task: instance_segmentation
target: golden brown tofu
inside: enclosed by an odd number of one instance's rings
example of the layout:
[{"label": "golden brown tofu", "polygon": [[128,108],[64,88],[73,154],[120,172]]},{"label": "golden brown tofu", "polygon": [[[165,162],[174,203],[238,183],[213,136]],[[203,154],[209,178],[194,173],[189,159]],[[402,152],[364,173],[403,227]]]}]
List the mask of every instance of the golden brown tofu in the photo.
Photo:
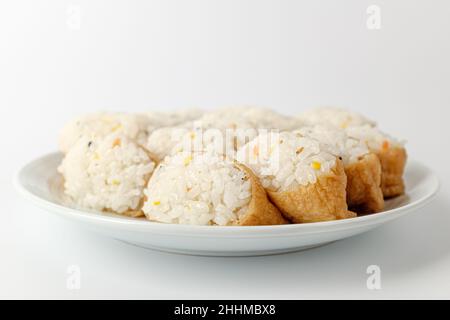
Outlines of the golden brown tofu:
[{"label": "golden brown tofu", "polygon": [[138,209],[134,210],[129,210],[123,213],[123,215],[130,217],[137,218],[144,217],[145,215],[142,209],[143,205],[146,200],[147,199],[145,195],[141,199],[138,206]]},{"label": "golden brown tofu", "polygon": [[354,217],[357,215],[347,209],[346,192],[347,178],[344,171],[344,167],[341,160],[336,159],[336,164],[329,174],[319,176],[316,183],[305,185],[294,185],[291,189],[283,191],[268,191],[269,197],[286,218],[295,223],[315,222],[342,219]]},{"label": "golden brown tofu", "polygon": [[345,167],[345,172],[347,176],[347,202],[350,209],[359,213],[373,213],[382,211],[384,207],[384,202],[383,193],[381,187],[381,181],[382,171],[380,161],[376,155],[372,153],[366,155],[360,160]]},{"label": "golden brown tofu", "polygon": [[290,223],[283,216],[281,213],[269,200],[266,192],[259,180],[251,170],[244,165],[238,163],[238,167],[245,171],[249,177],[251,184],[252,195],[247,212],[239,221],[239,225],[244,226],[269,225],[277,225]]},{"label": "golden brown tofu", "polygon": [[405,187],[403,179],[404,168],[405,168],[407,157],[406,149],[402,147],[391,147],[377,152],[377,155],[380,160],[382,169],[381,186],[384,197],[387,198],[398,196],[404,194],[405,190]]}]

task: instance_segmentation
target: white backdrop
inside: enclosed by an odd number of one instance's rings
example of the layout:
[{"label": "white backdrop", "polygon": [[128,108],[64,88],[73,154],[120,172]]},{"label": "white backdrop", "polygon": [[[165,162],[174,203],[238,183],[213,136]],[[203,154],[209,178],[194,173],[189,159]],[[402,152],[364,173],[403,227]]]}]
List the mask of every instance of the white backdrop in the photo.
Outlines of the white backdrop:
[{"label": "white backdrop", "polygon": [[[448,198],[450,176],[448,152],[450,87],[450,1],[402,0],[383,1],[349,0],[345,1],[249,0],[65,1],[24,1],[1,1],[0,7],[0,142],[2,149],[0,191],[3,207],[0,213],[0,297],[68,298],[400,298],[450,297],[450,204]],[[231,259],[202,258],[157,253],[125,245],[79,229],[22,201],[12,188],[11,176],[20,166],[33,158],[56,149],[56,136],[63,123],[73,116],[87,111],[110,110],[141,111],[197,106],[204,108],[241,104],[261,105],[292,114],[310,106],[333,105],[348,107],[364,113],[381,123],[384,130],[408,140],[409,157],[425,162],[439,174],[442,184],[441,194],[433,203],[421,211],[369,233],[312,251],[271,257]],[[366,288],[366,267],[372,264],[380,265],[382,272],[382,290],[372,292]],[[72,264],[80,265],[82,277],[81,290],[67,290],[65,269]],[[381,10],[380,29],[368,29],[366,8],[376,4]]]}]

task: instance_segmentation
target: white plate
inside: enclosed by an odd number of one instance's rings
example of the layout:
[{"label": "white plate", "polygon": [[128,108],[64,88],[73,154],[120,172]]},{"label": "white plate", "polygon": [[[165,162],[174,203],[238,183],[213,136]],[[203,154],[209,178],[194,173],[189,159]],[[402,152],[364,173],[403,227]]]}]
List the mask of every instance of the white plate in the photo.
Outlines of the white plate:
[{"label": "white plate", "polygon": [[20,170],[15,179],[15,185],[22,195],[37,205],[62,217],[70,219],[105,235],[132,244],[147,248],[186,254],[221,256],[245,256],[274,254],[301,250],[318,246],[363,233],[410,212],[416,211],[433,198],[439,188],[438,179],[427,167],[417,162],[409,161],[405,175],[407,195],[387,201],[385,212],[349,219],[336,221],[276,226],[235,227],[227,226],[197,226],[164,224],[141,219],[123,217],[118,215],[78,210],[63,204],[62,197],[61,179],[56,170],[63,156],[58,153],[53,153],[33,161]]}]

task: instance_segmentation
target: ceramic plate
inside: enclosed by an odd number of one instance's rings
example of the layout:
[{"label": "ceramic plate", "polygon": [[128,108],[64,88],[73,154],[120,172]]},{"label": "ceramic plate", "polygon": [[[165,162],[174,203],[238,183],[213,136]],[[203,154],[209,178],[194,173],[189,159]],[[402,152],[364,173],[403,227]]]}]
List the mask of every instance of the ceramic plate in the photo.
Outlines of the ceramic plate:
[{"label": "ceramic plate", "polygon": [[317,223],[268,226],[238,227],[226,226],[199,226],[164,224],[136,218],[130,218],[112,214],[93,212],[72,208],[63,202],[62,180],[56,170],[62,158],[61,153],[52,153],[31,162],[21,169],[15,177],[15,185],[23,196],[40,207],[95,231],[115,239],[146,248],[185,254],[221,256],[246,256],[276,254],[307,249],[363,233],[408,213],[419,211],[421,207],[431,200],[438,190],[439,184],[437,177],[426,166],[414,161],[409,161],[405,172],[406,195],[395,198],[387,201],[385,212],[343,220]]}]

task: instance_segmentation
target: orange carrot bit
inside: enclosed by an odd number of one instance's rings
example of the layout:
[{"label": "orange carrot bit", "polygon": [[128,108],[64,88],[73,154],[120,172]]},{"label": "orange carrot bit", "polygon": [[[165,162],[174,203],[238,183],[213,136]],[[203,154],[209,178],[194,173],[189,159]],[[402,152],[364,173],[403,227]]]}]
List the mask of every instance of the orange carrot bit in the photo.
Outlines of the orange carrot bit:
[{"label": "orange carrot bit", "polygon": [[121,146],[121,142],[120,138],[116,138],[113,142],[113,147],[120,146]]},{"label": "orange carrot bit", "polygon": [[385,140],[384,140],[382,144],[382,148],[384,151],[388,150],[390,146],[389,141]]}]

